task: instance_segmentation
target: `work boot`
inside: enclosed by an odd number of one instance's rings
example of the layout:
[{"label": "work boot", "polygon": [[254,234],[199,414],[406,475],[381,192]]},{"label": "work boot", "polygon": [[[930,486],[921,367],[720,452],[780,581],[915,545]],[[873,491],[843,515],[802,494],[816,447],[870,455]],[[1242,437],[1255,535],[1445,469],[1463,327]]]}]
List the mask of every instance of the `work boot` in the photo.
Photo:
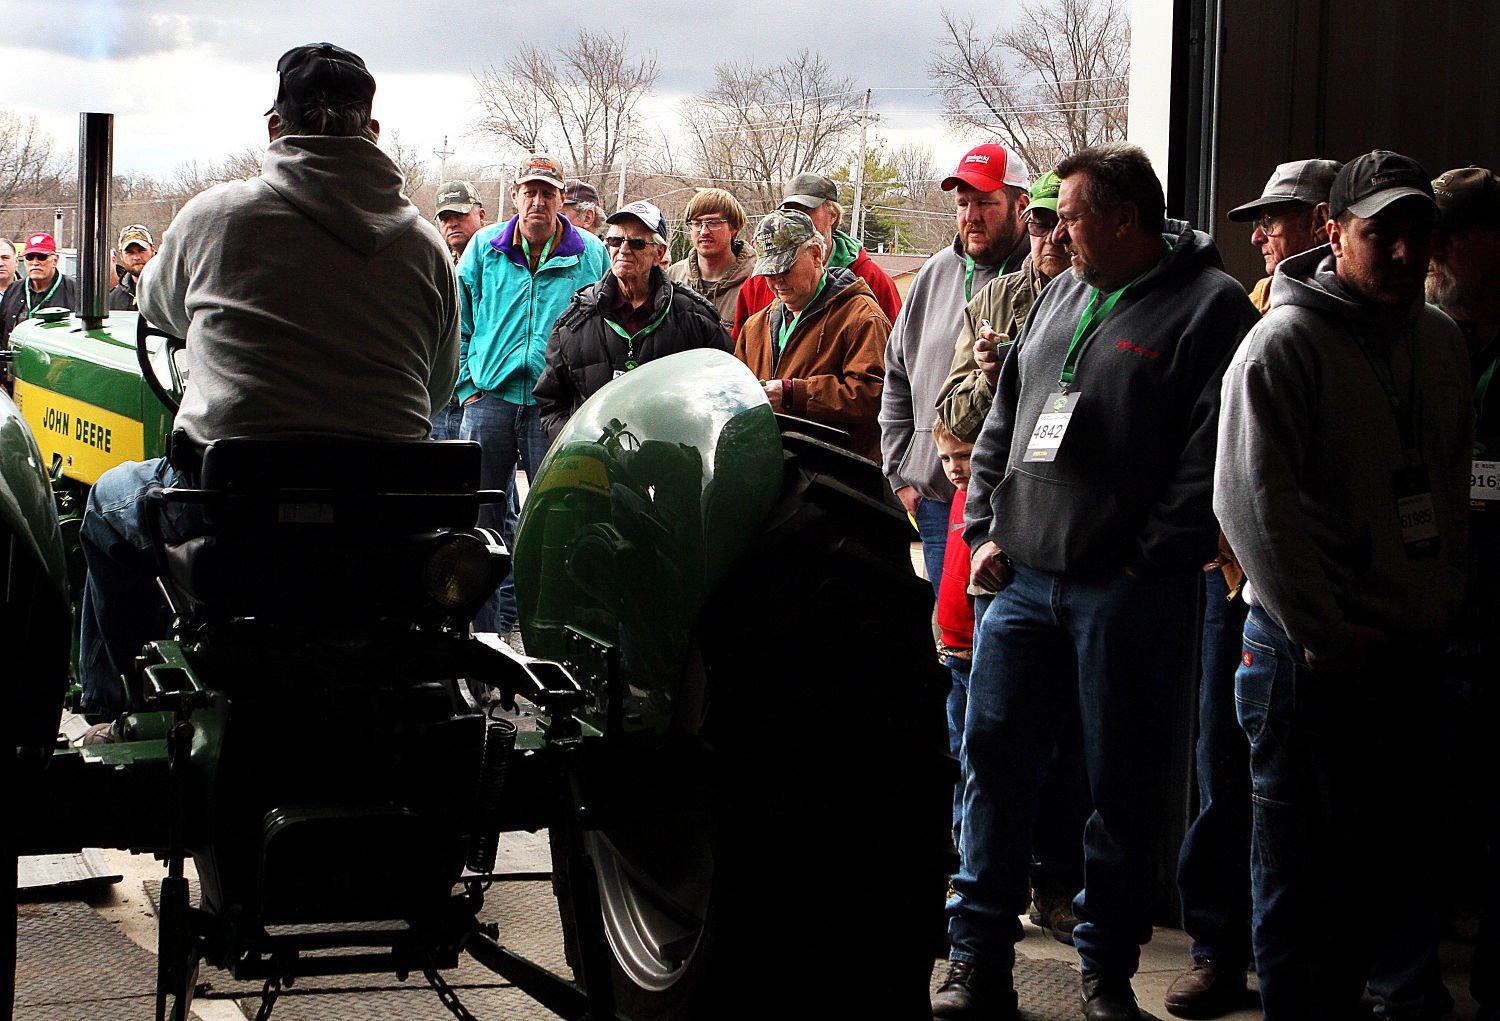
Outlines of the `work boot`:
[{"label": "work boot", "polygon": [[1219,963],[1206,956],[1194,955],[1190,968],[1182,972],[1172,983],[1165,996],[1166,1010],[1175,1016],[1190,1019],[1211,1019],[1218,1018],[1236,1009],[1243,1003],[1246,993],[1246,970],[1243,964],[1220,967]]},{"label": "work boot", "polygon": [[1056,940],[1070,946],[1074,944],[1073,930],[1079,922],[1073,910],[1073,899],[1075,891],[1054,888],[1050,889],[1033,888],[1032,893],[1032,906],[1029,913],[1031,921],[1040,927]]},{"label": "work boot", "polygon": [[931,1000],[931,1008],[934,1018],[970,1019],[989,1021],[1007,1021],[1017,1018],[1017,997],[1009,969],[982,969],[970,961],[950,960],[948,964],[947,976]]},{"label": "work boot", "polygon": [[1142,1016],[1138,1009],[1129,978],[1108,976],[1093,972],[1084,972],[1081,977],[1082,1003],[1085,1021],[1141,1021]]}]

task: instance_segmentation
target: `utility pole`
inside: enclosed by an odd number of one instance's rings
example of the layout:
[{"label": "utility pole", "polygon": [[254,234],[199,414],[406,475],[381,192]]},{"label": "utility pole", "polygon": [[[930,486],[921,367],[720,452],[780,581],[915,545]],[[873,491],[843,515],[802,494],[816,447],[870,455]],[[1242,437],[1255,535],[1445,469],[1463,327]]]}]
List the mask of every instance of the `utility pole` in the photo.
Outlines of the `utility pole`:
[{"label": "utility pole", "polygon": [[439,186],[447,181],[446,164],[447,158],[455,154],[448,149],[448,136],[444,136],[442,148],[434,151],[434,155],[438,156],[440,160],[440,179]]},{"label": "utility pole", "polygon": [[856,172],[852,219],[852,225],[855,232],[855,240],[862,245],[864,232],[862,211],[865,170],[867,155],[866,151],[869,110],[872,89],[866,89],[860,123],[860,136],[859,151]]}]

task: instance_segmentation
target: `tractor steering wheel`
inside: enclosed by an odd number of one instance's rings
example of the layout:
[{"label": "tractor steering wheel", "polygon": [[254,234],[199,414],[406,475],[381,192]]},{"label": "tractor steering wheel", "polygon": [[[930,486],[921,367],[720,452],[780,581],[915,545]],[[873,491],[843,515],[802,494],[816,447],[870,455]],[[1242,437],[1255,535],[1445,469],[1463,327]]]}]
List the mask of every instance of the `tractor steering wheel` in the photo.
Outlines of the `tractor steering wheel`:
[{"label": "tractor steering wheel", "polygon": [[[179,409],[183,383],[177,364],[176,355],[186,349],[185,339],[177,337],[151,325],[143,315],[139,315],[135,344],[138,363],[144,381],[153,394],[174,416]],[[163,351],[166,357],[169,378],[165,384],[155,371],[146,340],[151,337],[161,337],[166,341]]]}]

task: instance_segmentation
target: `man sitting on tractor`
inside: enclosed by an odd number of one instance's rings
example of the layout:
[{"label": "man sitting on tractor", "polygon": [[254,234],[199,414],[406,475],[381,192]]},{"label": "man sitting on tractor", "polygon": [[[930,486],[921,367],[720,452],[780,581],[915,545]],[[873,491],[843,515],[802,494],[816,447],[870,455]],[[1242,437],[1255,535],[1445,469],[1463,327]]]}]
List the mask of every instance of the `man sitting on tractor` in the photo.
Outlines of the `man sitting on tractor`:
[{"label": "man sitting on tractor", "polygon": [[108,720],[129,708],[121,678],[144,643],[163,633],[169,618],[154,587],[153,541],[177,543],[205,531],[197,508],[162,503],[153,497],[163,487],[194,484],[204,447],[217,438],[292,433],[318,433],[378,439],[423,439],[429,434],[431,412],[447,399],[456,378],[459,320],[453,264],[437,230],[403,194],[400,169],[377,147],[378,123],[370,117],[375,81],[359,56],[326,42],[293,48],[278,61],[279,89],[268,120],[270,143],[259,178],[219,184],[186,204],[141,275],[136,296],[143,316],[186,342],[192,366],[167,458],[121,464],[103,475],[91,491],[81,534],[89,574],[83,596],[80,659],[84,714]]}]

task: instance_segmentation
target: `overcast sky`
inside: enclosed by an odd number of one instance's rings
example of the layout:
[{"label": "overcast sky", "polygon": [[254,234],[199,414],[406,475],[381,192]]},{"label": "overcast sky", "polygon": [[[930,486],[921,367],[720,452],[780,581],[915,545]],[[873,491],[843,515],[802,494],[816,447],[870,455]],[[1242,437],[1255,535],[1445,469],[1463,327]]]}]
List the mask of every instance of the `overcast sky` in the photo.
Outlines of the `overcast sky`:
[{"label": "overcast sky", "polygon": [[[547,47],[566,41],[577,27],[574,16],[589,9],[592,28],[628,33],[633,50],[653,49],[659,62],[658,103],[647,115],[670,127],[670,111],[680,99],[708,87],[715,62],[742,57],[773,64],[804,45],[821,53],[835,72],[876,91],[872,105],[882,116],[876,131],[893,142],[927,141],[941,164],[953,163],[968,145],[942,128],[936,95],[926,92],[925,62],[938,31],[941,0],[880,5],[844,0],[759,2],[755,0],[630,2],[598,0],[591,4],[503,5],[435,0],[420,4],[390,0],[233,0],[46,0],[7,5],[0,54],[11,85],[0,106],[38,119],[64,150],[75,150],[79,111],[115,113],[115,171],[166,176],[186,160],[211,161],[266,140],[263,113],[275,97],[275,60],[292,45],[325,39],[360,53],[378,81],[374,112],[384,130],[427,156],[441,148],[445,135],[456,164],[493,164],[498,150],[471,131],[480,114],[475,95],[474,74],[510,55],[521,41]],[[1000,6],[949,1],[947,7],[975,13],[981,27],[993,27]]]}]

